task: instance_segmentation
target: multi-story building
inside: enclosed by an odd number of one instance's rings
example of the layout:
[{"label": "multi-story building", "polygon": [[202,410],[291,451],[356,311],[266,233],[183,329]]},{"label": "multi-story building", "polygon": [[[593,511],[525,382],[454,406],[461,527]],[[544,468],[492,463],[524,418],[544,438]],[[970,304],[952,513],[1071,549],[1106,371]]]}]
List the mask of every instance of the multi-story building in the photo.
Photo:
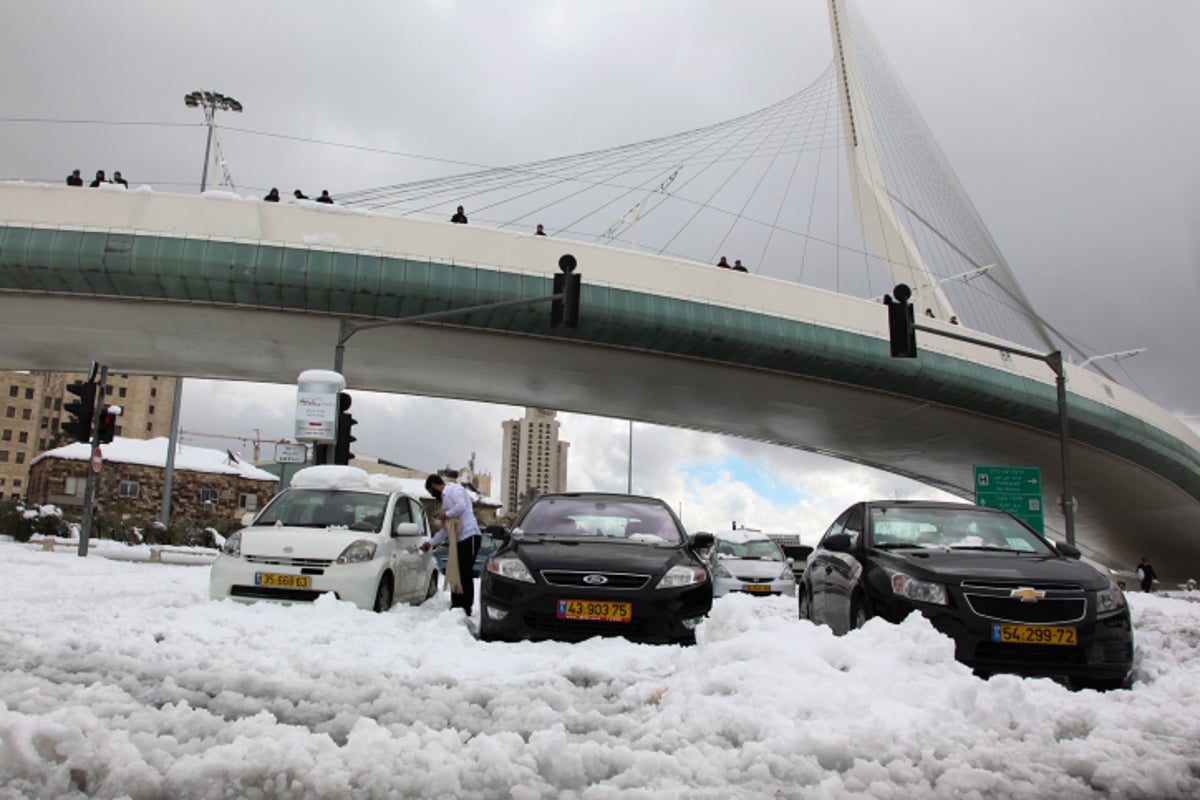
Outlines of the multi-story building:
[{"label": "multi-story building", "polygon": [[[67,443],[68,439],[61,431],[62,423],[71,416],[63,410],[63,405],[78,399],[65,390],[73,382],[86,380],[86,374],[42,371],[0,373],[0,500],[25,496],[28,489],[29,465],[38,454]],[[96,398],[97,406],[118,405],[124,410],[115,427],[116,435],[131,438],[148,439],[169,434],[176,378],[113,373],[108,375],[105,398]]]},{"label": "multi-story building", "polygon": [[553,410],[534,408],[527,408],[524,418],[502,422],[503,436],[501,483],[501,498],[505,514],[509,516],[515,515],[525,500],[533,493],[540,494],[566,491],[569,442],[559,441],[559,423]]}]

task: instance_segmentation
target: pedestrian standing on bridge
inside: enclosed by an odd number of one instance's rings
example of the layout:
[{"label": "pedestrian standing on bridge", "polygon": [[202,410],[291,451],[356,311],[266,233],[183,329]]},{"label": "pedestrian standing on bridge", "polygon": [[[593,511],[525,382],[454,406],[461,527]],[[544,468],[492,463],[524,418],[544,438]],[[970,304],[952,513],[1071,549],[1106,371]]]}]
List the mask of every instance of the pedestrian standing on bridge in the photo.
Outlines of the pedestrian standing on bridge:
[{"label": "pedestrian standing on bridge", "polygon": [[451,608],[463,608],[468,618],[472,612],[474,596],[473,567],[481,544],[481,533],[475,517],[471,497],[463,486],[456,482],[446,483],[440,475],[430,474],[425,481],[425,488],[431,495],[441,500],[442,508],[436,515],[445,524],[430,540],[421,545],[421,550],[426,552],[448,540],[449,550],[445,575],[446,586],[451,590]]},{"label": "pedestrian standing on bridge", "polygon": [[748,269],[741,263],[740,259],[736,259],[732,269],[736,271],[743,272],[748,272]]},{"label": "pedestrian standing on bridge", "polygon": [[716,266],[722,268],[730,269],[731,268],[727,261],[726,256],[721,256]]},{"label": "pedestrian standing on bridge", "polygon": [[539,223],[536,227],[535,235],[542,236],[546,236],[543,225]]},{"label": "pedestrian standing on bridge", "polygon": [[1142,592],[1152,592],[1157,577],[1153,567],[1149,563],[1146,557],[1143,556],[1140,563],[1137,568],[1136,573],[1141,584]]},{"label": "pedestrian standing on bridge", "polygon": [[127,181],[123,178],[121,173],[119,170],[114,172],[113,181],[114,184],[119,185],[128,190],[128,185]]},{"label": "pedestrian standing on bridge", "polygon": [[300,191],[302,190],[296,189],[293,194],[296,200],[308,200],[309,198]]},{"label": "pedestrian standing on bridge", "polygon": [[280,200],[280,196],[277,188],[273,187],[270,190],[264,198],[264,202],[271,202],[278,203]]},{"label": "pedestrian standing on bridge", "polygon": [[105,176],[104,170],[97,170],[95,178],[89,185],[90,188],[97,188],[102,184],[108,182]]},{"label": "pedestrian standing on bridge", "polygon": [[456,212],[452,217],[450,221],[453,223],[462,224],[467,224],[468,220],[464,212],[464,207],[460,205],[457,208]]},{"label": "pedestrian standing on bridge", "polygon": [[83,183],[79,169],[75,169],[66,179],[66,184],[69,186],[78,187],[82,187]]},{"label": "pedestrian standing on bridge", "polygon": [[317,198],[316,202],[328,204],[333,204],[334,202],[332,198],[329,194],[328,190],[322,190],[321,195]]}]

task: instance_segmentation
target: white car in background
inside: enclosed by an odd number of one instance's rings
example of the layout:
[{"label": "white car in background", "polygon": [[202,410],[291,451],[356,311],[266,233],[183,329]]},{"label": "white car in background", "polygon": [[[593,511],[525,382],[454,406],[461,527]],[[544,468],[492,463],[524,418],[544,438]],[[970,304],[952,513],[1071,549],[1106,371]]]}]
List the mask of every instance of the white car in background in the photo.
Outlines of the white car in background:
[{"label": "white car in background", "polygon": [[366,610],[385,611],[398,601],[419,604],[436,593],[439,581],[433,554],[419,551],[432,529],[417,497],[403,491],[395,478],[368,474],[359,468],[332,465],[311,467],[297,472],[288,488],[276,495],[245,527],[229,536],[210,572],[210,598],[246,601],[310,602],[326,592]]},{"label": "white car in background", "polygon": [[716,541],[709,554],[709,565],[716,598],[735,591],[759,595],[779,594],[794,595],[797,588],[792,568],[793,560],[784,556],[781,546],[762,532],[735,530],[715,534]]}]

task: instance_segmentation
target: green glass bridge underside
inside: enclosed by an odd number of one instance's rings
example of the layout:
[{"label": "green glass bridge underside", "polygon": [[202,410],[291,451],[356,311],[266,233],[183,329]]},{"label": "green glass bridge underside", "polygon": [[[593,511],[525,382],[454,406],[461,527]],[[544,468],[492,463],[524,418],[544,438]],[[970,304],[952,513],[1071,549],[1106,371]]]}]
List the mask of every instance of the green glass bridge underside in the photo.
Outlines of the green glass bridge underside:
[{"label": "green glass bridge underside", "polygon": [[[168,301],[374,320],[398,318],[435,311],[552,293],[549,276],[319,248],[133,233],[0,225],[0,291],[139,301]],[[1058,435],[1057,405],[1053,384],[1033,381],[988,366],[925,351],[915,360],[889,358],[887,341],[796,320],[691,300],[665,297],[590,283],[585,277],[581,299],[581,325],[576,329],[551,329],[545,305],[478,312],[451,320],[454,325],[481,331],[555,338],[714,362],[861,388],[962,410]],[[1200,501],[1200,457],[1194,449],[1155,426],[1112,407],[1073,394],[1069,396],[1070,433],[1073,441],[1111,453],[1157,474]]]}]

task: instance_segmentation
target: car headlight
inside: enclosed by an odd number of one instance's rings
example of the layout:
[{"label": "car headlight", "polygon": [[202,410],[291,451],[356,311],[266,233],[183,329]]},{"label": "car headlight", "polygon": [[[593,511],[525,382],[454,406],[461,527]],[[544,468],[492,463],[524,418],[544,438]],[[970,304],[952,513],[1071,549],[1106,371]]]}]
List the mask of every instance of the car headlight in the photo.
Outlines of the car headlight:
[{"label": "car headlight", "polygon": [[535,582],[534,578],[525,563],[515,556],[510,555],[489,559],[486,569],[491,573],[507,579],[531,583]]},{"label": "car headlight", "polygon": [[1125,596],[1121,589],[1114,583],[1110,581],[1110,585],[1107,589],[1103,590],[1098,593],[1098,613],[1103,614],[1114,612],[1124,608],[1126,604]]},{"label": "car headlight", "polygon": [[[666,589],[683,587],[703,583],[707,577],[706,571],[700,567],[681,565],[677,565],[670,568],[657,584],[655,589]],[[717,569],[725,569],[719,565]]]},{"label": "car headlight", "polygon": [[713,567],[712,572],[716,577],[732,579],[734,577],[730,571],[723,565],[718,564]]},{"label": "car headlight", "polygon": [[895,594],[916,602],[944,605],[948,603],[946,591],[943,584],[920,580],[900,571],[889,571],[892,589]]},{"label": "car headlight", "polygon": [[358,540],[349,545],[336,559],[336,564],[360,563],[372,560],[375,556],[377,544],[373,542],[365,540]]},{"label": "car headlight", "polygon": [[224,554],[235,557],[240,557],[241,553],[241,531],[235,531],[226,540],[221,549]]}]

